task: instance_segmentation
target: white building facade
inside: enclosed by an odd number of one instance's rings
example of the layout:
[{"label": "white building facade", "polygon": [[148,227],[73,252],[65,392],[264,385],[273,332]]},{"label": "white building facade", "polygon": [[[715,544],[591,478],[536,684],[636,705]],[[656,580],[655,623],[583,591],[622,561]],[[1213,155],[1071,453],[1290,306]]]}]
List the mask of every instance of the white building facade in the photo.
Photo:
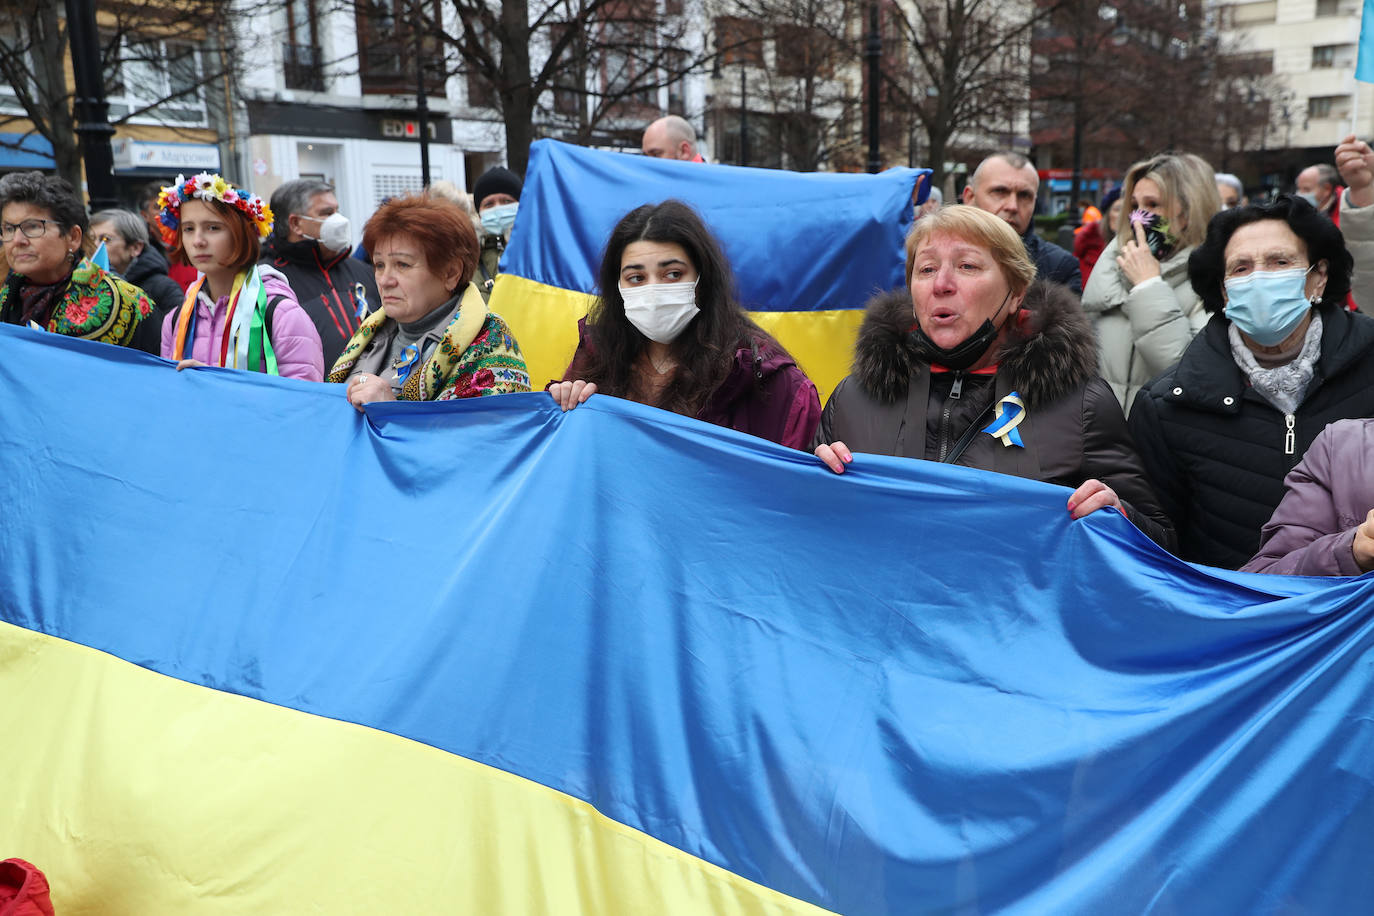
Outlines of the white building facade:
[{"label": "white building facade", "polygon": [[1325,151],[1325,160],[1341,138],[1352,132],[1352,115],[1359,119],[1353,129],[1362,137],[1374,136],[1374,85],[1355,82],[1354,72],[1361,22],[1361,0],[1257,0],[1220,6],[1219,20],[1225,45],[1272,62],[1272,71],[1282,84],[1280,98],[1271,111],[1271,132],[1266,147],[1291,150]]}]

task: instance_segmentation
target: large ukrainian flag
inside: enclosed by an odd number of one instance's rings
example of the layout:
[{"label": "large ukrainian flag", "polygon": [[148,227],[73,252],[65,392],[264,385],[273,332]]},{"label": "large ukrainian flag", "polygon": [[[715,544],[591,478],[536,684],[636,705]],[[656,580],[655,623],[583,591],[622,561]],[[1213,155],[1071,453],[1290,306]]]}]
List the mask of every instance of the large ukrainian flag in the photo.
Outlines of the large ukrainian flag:
[{"label": "large ukrainian flag", "polygon": [[59,915],[268,914],[1352,913],[1368,911],[1374,878],[1374,581],[1283,579],[1195,568],[1165,555],[1113,511],[1069,522],[1064,488],[932,463],[863,456],[840,478],[806,455],[736,432],[602,395],[564,415],[544,393],[352,410],[337,387],[221,369],[186,371],[133,351],[0,325],[0,857],[21,856],[47,871]]},{"label": "large ukrainian flag", "polygon": [[[874,293],[904,285],[904,239],[913,217],[912,193],[928,169],[892,169],[878,175],[806,173],[663,160],[590,150],[550,140],[533,143],[520,209],[490,304],[510,325],[524,352],[536,387],[562,376],[577,345],[576,325],[595,298],[598,268],[607,239],[620,218],[642,204],[677,198],[694,205],[721,241],[735,272],[741,305],[786,347],[817,385],[823,401],[848,371],[864,302]],[[921,181],[921,201],[928,192],[927,181]]]}]

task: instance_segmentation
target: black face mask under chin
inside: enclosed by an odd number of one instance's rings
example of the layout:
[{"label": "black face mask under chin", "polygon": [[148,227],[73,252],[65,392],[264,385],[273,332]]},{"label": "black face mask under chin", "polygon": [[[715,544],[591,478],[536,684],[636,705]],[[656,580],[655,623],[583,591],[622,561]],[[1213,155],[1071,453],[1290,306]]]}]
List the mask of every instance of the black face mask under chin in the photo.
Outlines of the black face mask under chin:
[{"label": "black face mask under chin", "polygon": [[[928,361],[956,371],[966,370],[981,359],[997,337],[999,329],[990,319],[986,319],[972,335],[952,348],[943,348],[934,343],[918,325],[911,333],[917,354]],[[998,317],[1009,300],[1009,293],[993,317]]]}]

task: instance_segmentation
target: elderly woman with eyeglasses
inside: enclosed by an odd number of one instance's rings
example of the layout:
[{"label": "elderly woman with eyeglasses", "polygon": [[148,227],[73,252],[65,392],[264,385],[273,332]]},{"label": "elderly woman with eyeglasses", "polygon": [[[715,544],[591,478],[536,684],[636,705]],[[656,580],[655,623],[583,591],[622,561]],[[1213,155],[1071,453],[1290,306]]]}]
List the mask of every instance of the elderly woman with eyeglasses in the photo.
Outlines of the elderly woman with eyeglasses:
[{"label": "elderly woman with eyeglasses", "polygon": [[1211,318],[1176,364],[1140,390],[1129,419],[1130,430],[1159,499],[1179,533],[1179,556],[1185,560],[1228,568],[1239,568],[1260,549],[1261,530],[1283,497],[1285,476],[1295,469],[1319,433],[1338,420],[1374,416],[1374,319],[1349,311],[1344,304],[1351,287],[1352,258],[1339,228],[1299,197],[1280,197],[1277,201],[1224,211],[1211,220],[1204,241],[1188,258],[1189,281]]},{"label": "elderly woman with eyeglasses", "polygon": [[152,306],[143,291],[101,268],[82,256],[88,245],[88,218],[71,185],[62,179],[35,171],[10,174],[0,180],[0,240],[11,272],[0,289],[0,322],[33,326],[55,333],[124,346],[132,345],[139,324],[152,313]]}]

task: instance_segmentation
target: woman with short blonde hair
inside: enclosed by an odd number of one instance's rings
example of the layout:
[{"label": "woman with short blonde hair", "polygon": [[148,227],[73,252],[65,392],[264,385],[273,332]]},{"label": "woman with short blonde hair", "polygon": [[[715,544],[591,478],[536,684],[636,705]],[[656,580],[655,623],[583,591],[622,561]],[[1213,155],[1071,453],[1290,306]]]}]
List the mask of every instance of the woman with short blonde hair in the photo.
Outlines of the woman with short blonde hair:
[{"label": "woman with short blonde hair", "polygon": [[920,221],[907,239],[907,289],[878,295],[869,303],[857,339],[852,373],[836,387],[823,411],[813,452],[835,473],[843,473],[861,452],[929,460],[1035,479],[1074,488],[1065,506],[1074,520],[1101,509],[1117,508],[1160,545],[1173,546],[1173,531],[1147,483],[1114,394],[1096,374],[1096,348],[1091,326],[1067,286],[1035,279],[1036,269],[1015,231],[1001,219],[974,206],[950,207]]},{"label": "woman with short blonde hair", "polygon": [[917,250],[936,234],[948,234],[960,237],[990,252],[1015,295],[1024,293],[1036,276],[1036,266],[1026,251],[1024,244],[1009,224],[1000,219],[987,220],[985,211],[971,206],[957,206],[943,209],[926,217],[914,224],[906,239],[906,281],[910,284]]},{"label": "woman with short blonde hair", "polygon": [[1138,389],[1174,364],[1208,317],[1188,278],[1188,256],[1205,238],[1208,224],[1221,207],[1212,168],[1202,159],[1192,154],[1163,154],[1135,163],[1127,171],[1121,197],[1124,202],[1113,239],[1104,250],[1083,291],[1082,308],[1095,320],[1099,339],[1102,377],[1111,385],[1124,409],[1129,410]]}]

